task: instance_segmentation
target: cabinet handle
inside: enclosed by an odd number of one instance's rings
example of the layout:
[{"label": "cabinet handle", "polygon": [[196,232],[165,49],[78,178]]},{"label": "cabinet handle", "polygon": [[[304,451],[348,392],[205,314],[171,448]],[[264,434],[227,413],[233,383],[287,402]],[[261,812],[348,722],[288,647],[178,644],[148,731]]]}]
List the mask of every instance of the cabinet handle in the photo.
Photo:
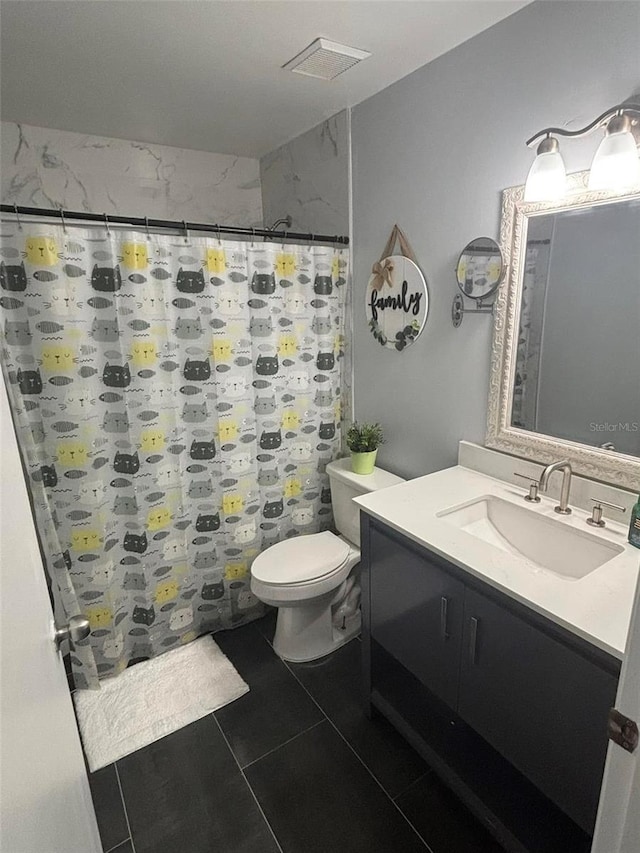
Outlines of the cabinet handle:
[{"label": "cabinet handle", "polygon": [[477,660],[477,639],[478,619],[475,617],[471,617],[470,622],[469,654],[469,661],[471,665],[475,665]]},{"label": "cabinet handle", "polygon": [[442,641],[444,642],[449,639],[449,634],[447,629],[448,623],[448,606],[449,600],[446,596],[442,596],[441,599],[440,622],[440,632]]}]

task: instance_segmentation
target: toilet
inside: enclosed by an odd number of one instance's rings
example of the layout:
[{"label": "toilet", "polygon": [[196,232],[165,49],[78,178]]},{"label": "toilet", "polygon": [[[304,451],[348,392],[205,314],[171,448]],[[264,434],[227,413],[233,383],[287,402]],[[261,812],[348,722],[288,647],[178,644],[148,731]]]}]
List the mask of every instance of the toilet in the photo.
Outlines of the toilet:
[{"label": "toilet", "polygon": [[278,608],[277,622],[273,645],[275,652],[284,660],[295,662],[309,661],[326,656],[358,634],[361,626],[360,593],[358,566],[360,559],[360,529],[359,508],[351,501],[354,497],[404,482],[402,478],[376,467],[371,475],[359,475],[352,472],[350,457],[329,463],[326,469],[329,476],[335,525],[340,535],[328,531],[294,537],[270,546],[254,560],[251,570],[251,589],[254,595],[264,603]]}]

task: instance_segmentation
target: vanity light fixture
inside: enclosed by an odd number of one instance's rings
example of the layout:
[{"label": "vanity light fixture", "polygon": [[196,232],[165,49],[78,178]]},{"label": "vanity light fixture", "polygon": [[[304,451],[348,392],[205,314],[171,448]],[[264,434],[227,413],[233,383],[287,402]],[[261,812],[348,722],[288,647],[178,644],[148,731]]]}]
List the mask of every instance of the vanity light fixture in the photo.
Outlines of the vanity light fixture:
[{"label": "vanity light fixture", "polygon": [[640,103],[627,102],[608,109],[585,127],[575,130],[552,127],[539,131],[525,143],[531,147],[542,138],[537,148],[537,155],[527,177],[524,196],[525,201],[553,201],[562,197],[566,190],[566,172],[557,137],[577,138],[585,136],[600,128],[604,128],[605,136],[597,150],[592,163],[588,184],[589,190],[619,191],[640,186],[640,156],[632,127],[640,125]]},{"label": "vanity light fixture", "polygon": [[590,172],[588,186],[590,190],[622,190],[640,185],[640,158],[634,137],[631,130],[631,120],[628,114],[620,113],[611,118],[606,127],[604,139],[600,143],[593,160]]},{"label": "vanity light fixture", "polygon": [[559,144],[556,138],[548,134],[540,143],[537,149],[537,155],[529,171],[525,186],[524,201],[547,201],[559,199],[563,196],[566,190],[566,170],[564,162],[559,150]]}]

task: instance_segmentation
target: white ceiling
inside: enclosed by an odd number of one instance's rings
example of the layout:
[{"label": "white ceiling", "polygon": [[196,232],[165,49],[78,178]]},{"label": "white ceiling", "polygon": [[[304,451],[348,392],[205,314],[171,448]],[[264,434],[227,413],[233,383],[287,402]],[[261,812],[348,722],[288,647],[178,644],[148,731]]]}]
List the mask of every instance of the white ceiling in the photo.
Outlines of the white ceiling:
[{"label": "white ceiling", "polygon": [[[434,2],[424,0],[176,0],[3,0],[1,14],[2,119],[52,128],[253,157],[259,157],[344,108],[361,101],[521,8],[528,0],[477,0]],[[286,72],[280,67],[318,36],[370,51],[374,55],[331,82]]]}]

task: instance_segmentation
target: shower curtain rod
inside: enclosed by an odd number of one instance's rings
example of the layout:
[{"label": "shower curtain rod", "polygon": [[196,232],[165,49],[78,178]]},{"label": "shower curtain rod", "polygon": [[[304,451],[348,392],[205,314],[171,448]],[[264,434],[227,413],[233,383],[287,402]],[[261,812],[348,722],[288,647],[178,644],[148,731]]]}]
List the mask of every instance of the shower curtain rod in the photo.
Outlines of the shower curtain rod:
[{"label": "shower curtain rod", "polygon": [[231,234],[252,237],[262,237],[277,241],[295,240],[306,242],[318,242],[334,244],[349,245],[349,236],[335,236],[289,231],[273,231],[263,228],[234,227],[212,224],[133,217],[91,213],[80,211],[69,211],[61,209],[51,209],[1,204],[0,209],[2,213],[9,213],[19,216],[55,217],[62,221],[63,226],[66,219],[73,219],[102,224],[106,226],[123,224],[135,226],[142,229],[155,228],[165,228],[188,232],[188,230],[210,232],[218,235]]}]

